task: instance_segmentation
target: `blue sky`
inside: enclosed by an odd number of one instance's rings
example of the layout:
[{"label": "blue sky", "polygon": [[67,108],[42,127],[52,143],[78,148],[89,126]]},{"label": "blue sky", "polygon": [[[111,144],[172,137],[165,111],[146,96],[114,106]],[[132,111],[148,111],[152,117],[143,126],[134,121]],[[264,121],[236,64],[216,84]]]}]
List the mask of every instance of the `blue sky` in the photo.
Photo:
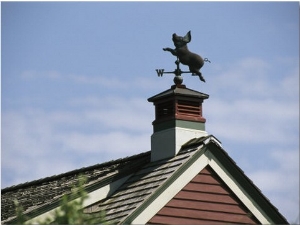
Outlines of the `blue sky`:
[{"label": "blue sky", "polygon": [[146,99],[167,89],[174,83],[172,75],[157,77],[155,69],[175,70],[175,57],[161,49],[165,47],[173,47],[172,34],[184,35],[191,29],[192,39],[188,49],[210,59],[201,70],[207,82],[202,84],[197,77],[184,74],[184,82],[189,88],[209,94],[210,98],[204,102],[203,108],[207,132],[217,137],[227,152],[290,222],[299,221],[299,2],[88,2],[1,2],[1,109],[1,188],[131,155],[150,150],[150,139],[154,117],[154,107]]}]

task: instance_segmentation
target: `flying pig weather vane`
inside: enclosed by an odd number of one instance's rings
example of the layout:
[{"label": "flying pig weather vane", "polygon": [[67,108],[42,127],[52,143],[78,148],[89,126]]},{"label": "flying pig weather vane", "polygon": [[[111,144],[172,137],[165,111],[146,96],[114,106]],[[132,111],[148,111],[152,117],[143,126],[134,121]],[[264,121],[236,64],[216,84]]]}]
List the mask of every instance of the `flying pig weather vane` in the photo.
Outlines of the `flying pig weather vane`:
[{"label": "flying pig weather vane", "polygon": [[[157,74],[160,78],[164,74],[175,74],[174,81],[175,84],[182,84],[183,80],[183,79],[180,74],[187,73],[192,73],[193,76],[199,76],[200,80],[204,82],[205,82],[205,80],[200,71],[204,64],[204,62],[210,62],[207,58],[203,58],[199,55],[189,51],[187,45],[191,40],[191,31],[190,31],[183,37],[179,36],[174,33],[172,37],[173,42],[175,46],[175,49],[168,48],[163,48],[164,51],[169,51],[173,55],[177,57],[177,61],[176,59],[175,63],[177,66],[175,70],[171,72],[165,72],[164,69],[156,69]],[[182,71],[179,66],[180,63],[189,67],[189,71]]]}]

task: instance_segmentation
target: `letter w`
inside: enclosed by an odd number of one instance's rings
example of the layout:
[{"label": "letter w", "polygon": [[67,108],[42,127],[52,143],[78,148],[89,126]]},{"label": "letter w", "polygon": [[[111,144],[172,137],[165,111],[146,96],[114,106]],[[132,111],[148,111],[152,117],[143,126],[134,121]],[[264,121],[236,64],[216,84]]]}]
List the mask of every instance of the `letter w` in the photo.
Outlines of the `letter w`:
[{"label": "letter w", "polygon": [[164,70],[165,69],[156,69],[157,74],[159,77],[163,76]]}]

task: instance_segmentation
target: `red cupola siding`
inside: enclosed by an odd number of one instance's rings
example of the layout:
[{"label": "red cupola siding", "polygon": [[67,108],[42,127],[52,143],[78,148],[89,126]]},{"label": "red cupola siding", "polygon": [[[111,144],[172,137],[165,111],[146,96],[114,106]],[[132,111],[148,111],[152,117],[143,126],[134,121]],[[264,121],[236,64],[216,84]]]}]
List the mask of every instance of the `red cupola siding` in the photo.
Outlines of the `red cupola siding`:
[{"label": "red cupola siding", "polygon": [[153,102],[155,106],[155,119],[153,123],[154,127],[154,130],[158,129],[157,124],[160,124],[170,120],[179,120],[186,121],[199,122],[199,129],[205,130],[204,125],[206,121],[203,116],[202,109],[202,105],[203,101],[209,97],[208,95],[194,90],[189,89],[184,85],[173,85],[170,89],[163,92],[148,99],[149,102]]}]

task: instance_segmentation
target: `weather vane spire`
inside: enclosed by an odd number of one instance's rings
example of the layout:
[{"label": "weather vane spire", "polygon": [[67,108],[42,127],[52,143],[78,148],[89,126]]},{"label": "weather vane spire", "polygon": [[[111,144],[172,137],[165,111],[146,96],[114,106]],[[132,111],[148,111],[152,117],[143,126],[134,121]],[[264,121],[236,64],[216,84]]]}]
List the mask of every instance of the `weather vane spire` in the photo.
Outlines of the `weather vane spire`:
[{"label": "weather vane spire", "polygon": [[[171,73],[175,74],[174,81],[175,84],[182,84],[183,80],[183,79],[180,74],[187,73],[192,73],[193,76],[199,76],[200,80],[204,82],[205,82],[205,80],[200,71],[200,70],[204,64],[204,62],[210,62],[207,58],[203,58],[199,55],[189,51],[187,45],[191,40],[191,31],[190,31],[183,37],[179,36],[174,33],[172,37],[173,42],[175,46],[175,49],[168,48],[163,48],[164,51],[168,51],[172,53],[173,55],[177,57],[177,61],[176,59],[175,63],[177,66],[175,70],[171,72],[165,72],[164,69],[156,69],[157,75],[161,77],[164,74],[171,74]],[[182,71],[179,66],[180,63],[189,67],[189,71]]]}]

